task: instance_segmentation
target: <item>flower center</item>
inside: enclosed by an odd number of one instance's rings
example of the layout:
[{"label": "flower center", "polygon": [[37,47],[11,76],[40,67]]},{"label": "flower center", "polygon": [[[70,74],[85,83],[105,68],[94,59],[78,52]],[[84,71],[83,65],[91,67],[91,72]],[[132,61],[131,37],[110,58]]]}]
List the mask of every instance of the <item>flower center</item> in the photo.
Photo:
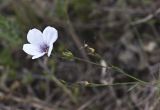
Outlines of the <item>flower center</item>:
[{"label": "flower center", "polygon": [[43,52],[47,53],[49,48],[49,46],[45,44],[44,44],[40,46],[40,51]]}]

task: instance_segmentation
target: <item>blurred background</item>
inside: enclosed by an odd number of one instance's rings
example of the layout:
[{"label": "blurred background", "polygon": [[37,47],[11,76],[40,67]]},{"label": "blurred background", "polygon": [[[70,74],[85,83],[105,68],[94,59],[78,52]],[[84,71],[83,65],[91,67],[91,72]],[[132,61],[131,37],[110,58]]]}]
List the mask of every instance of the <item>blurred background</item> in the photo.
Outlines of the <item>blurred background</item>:
[{"label": "blurred background", "polygon": [[[0,110],[159,110],[160,106],[160,99],[159,95],[160,85],[153,83],[160,79],[159,75],[160,47],[160,0],[0,0]],[[42,31],[47,25],[55,27],[58,31],[59,37],[57,41],[54,45],[53,55],[49,58],[45,57],[34,60],[22,50],[23,44],[27,42],[27,33],[29,29],[36,28]],[[65,59],[53,56],[56,53],[61,53],[67,50],[71,51],[74,56],[106,66],[112,64],[122,69],[127,73],[142,80],[149,82],[147,85],[139,85],[138,83],[133,85],[120,85],[108,86],[115,83],[132,82],[136,80],[134,80],[126,76],[120,72],[113,69],[106,69],[99,66],[86,63],[69,58]],[[89,83],[102,84],[106,84],[106,86],[87,86]]]}]

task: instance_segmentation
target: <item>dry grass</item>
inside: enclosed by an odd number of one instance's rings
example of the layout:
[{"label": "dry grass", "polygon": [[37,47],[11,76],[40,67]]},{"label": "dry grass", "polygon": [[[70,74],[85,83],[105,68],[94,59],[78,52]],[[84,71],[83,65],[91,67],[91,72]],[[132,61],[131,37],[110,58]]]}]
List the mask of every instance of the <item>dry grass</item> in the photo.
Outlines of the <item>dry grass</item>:
[{"label": "dry grass", "polygon": [[[0,110],[159,110],[160,106],[159,101],[159,71],[160,51],[159,47],[160,41],[160,22],[159,11],[160,2],[156,0],[153,1],[149,0],[93,0],[15,0],[1,0],[0,3],[0,58]],[[59,38],[54,47],[53,57],[49,58],[45,57],[37,60],[33,60],[22,51],[22,46],[25,41],[26,43],[26,35],[28,30],[34,27],[41,29],[48,25],[54,26],[59,32]],[[145,85],[140,84],[126,85],[111,85],[115,83],[133,82],[134,80],[113,69],[105,69],[99,66],[75,60],[70,60],[59,58],[54,56],[54,53],[61,53],[65,50],[69,50],[76,56],[95,63],[106,62],[106,65],[113,64],[122,69],[127,73],[147,82]],[[108,86],[88,86],[88,83],[95,84],[108,84]]]}]

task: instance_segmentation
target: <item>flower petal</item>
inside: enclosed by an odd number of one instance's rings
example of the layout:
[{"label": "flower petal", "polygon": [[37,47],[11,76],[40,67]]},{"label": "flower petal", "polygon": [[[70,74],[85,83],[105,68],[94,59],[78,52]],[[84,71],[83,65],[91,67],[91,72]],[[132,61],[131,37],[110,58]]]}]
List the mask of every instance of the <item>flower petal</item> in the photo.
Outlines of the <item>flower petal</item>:
[{"label": "flower petal", "polygon": [[53,44],[57,39],[58,37],[58,33],[56,29],[50,26],[49,26],[45,28],[43,32],[43,38],[45,43],[49,45]]},{"label": "flower petal", "polygon": [[32,59],[35,59],[41,57],[46,53],[44,51],[43,53],[33,56]]},{"label": "flower petal", "polygon": [[48,50],[48,58],[50,56],[53,48],[53,44],[51,45],[50,46]]},{"label": "flower petal", "polygon": [[42,53],[41,51],[40,53],[40,48],[38,46],[31,44],[24,44],[23,47],[24,52],[25,52],[30,55],[38,55]]},{"label": "flower petal", "polygon": [[27,33],[27,38],[28,42],[32,44],[36,44],[37,45],[38,44],[39,45],[43,43],[43,41],[42,32],[37,29],[34,28],[34,29],[29,30],[28,35]]}]

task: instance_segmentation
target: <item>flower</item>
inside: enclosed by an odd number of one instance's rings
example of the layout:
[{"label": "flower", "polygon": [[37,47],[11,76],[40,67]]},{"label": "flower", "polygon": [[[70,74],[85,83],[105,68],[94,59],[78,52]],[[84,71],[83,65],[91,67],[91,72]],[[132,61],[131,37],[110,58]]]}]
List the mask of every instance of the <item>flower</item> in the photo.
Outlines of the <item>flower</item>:
[{"label": "flower", "polygon": [[29,43],[30,44],[24,44],[23,47],[23,51],[32,56],[33,56],[32,59],[35,59],[41,57],[46,54],[48,55],[48,58],[50,56],[53,48],[53,43],[57,40],[58,36],[58,33],[56,29],[50,26],[48,26],[44,29],[43,33],[37,29],[34,28],[34,29],[29,30],[28,34],[27,35],[27,39]]}]

